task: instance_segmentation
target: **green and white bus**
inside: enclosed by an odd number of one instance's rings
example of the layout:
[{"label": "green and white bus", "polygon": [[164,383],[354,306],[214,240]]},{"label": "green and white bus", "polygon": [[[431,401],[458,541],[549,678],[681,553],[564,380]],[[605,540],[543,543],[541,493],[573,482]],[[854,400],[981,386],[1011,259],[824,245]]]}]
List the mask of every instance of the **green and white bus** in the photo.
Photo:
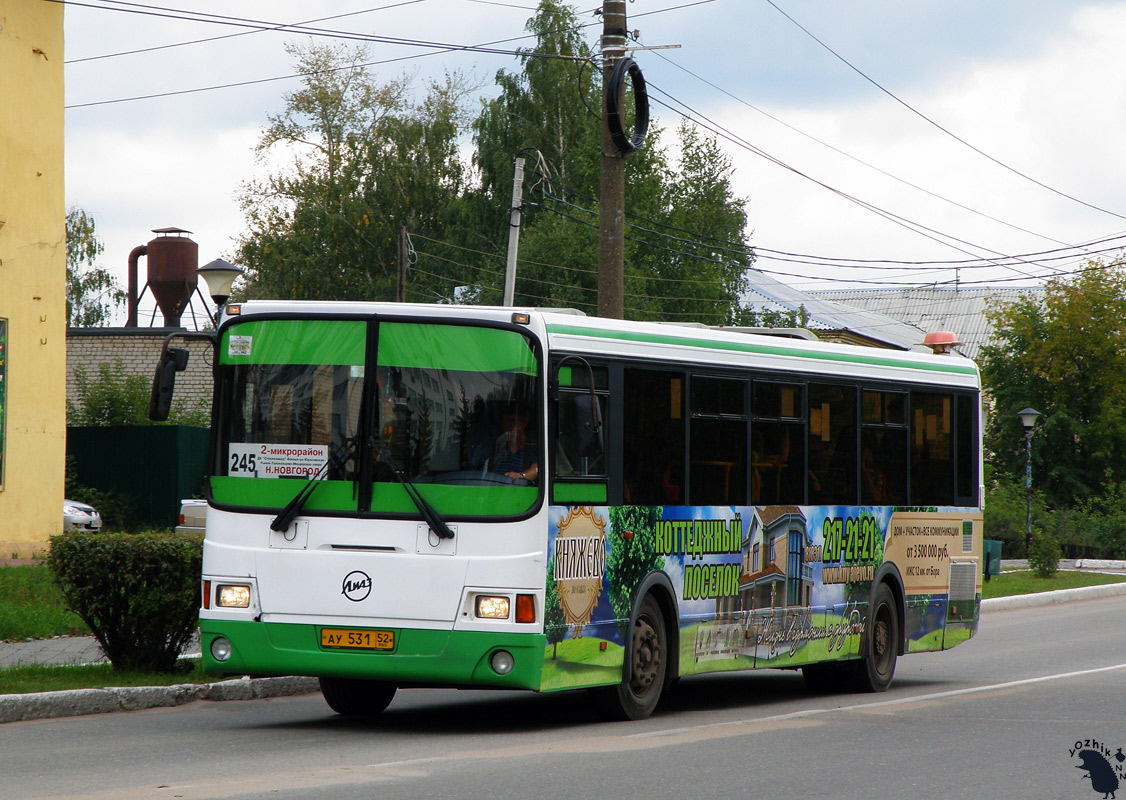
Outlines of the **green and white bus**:
[{"label": "green and white bus", "polygon": [[[401,304],[257,301],[228,305],[214,340],[214,401],[200,620],[204,666],[208,673],[318,676],[327,704],[342,714],[377,715],[400,687],[514,688],[545,692],[586,688],[611,717],[648,717],[672,680],[692,674],[763,668],[801,669],[810,688],[882,691],[890,685],[898,655],[951,648],[976,632],[981,594],[982,518],[979,375],[972,361],[956,356],[860,347],[730,330],[608,320],[559,311]],[[166,404],[184,354],[167,346],[154,382],[154,405]]]}]

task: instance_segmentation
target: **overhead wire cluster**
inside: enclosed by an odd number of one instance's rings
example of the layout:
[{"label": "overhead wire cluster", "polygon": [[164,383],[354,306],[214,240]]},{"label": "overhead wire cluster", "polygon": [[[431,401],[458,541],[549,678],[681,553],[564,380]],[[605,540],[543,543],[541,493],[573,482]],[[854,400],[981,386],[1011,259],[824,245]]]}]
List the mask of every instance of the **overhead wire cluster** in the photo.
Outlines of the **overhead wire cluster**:
[{"label": "overhead wire cluster", "polygon": [[[1058,248],[1016,254],[1001,252],[942,231],[878,205],[821,180],[771,154],[648,81],[656,103],[729,144],[752,153],[896,225],[962,254],[965,258],[942,260],[859,259],[801,253],[712,239],[693,232],[669,228],[656,221],[627,222],[631,240],[645,247],[662,249],[683,257],[720,262],[725,256],[758,260],[753,269],[800,282],[841,283],[890,287],[929,285],[967,285],[1035,281],[1091,268],[1089,260],[1120,253],[1126,246],[1126,232],[1072,245],[997,218],[923,188],[854,157],[767,114],[791,130],[910,187],[1003,225],[1057,244]],[[329,21],[420,3],[426,0],[401,0],[365,9],[291,23],[191,11],[124,0],[44,0],[75,6],[237,28],[239,32],[68,60],[72,64],[232,38],[260,32],[277,32],[414,48],[425,52],[338,68],[353,69],[453,52],[468,52],[529,58],[563,58],[587,63],[587,59],[502,47],[531,38],[528,34],[471,45],[360,33],[320,26]],[[879,84],[797,21],[772,0],[764,0],[801,31],[881,92],[958,142],[997,165],[1046,190],[1088,208],[1123,220],[1126,216],[1085,201],[1043,183],[965,141]],[[545,210],[581,225],[593,225],[588,218],[597,212],[555,195],[542,155],[538,173],[543,181],[542,194]],[[300,73],[70,105],[70,109],[301,78]],[[656,56],[738,102],[764,114],[760,109],[657,52]],[[631,15],[636,18],[716,1],[697,0]],[[1010,276],[964,280],[961,274],[1001,270]],[[468,0],[474,2],[533,9],[494,0]],[[417,255],[449,260],[420,250]],[[707,249],[707,254],[690,251],[697,248]],[[502,256],[473,251],[496,259]],[[569,268],[554,266],[565,274]]]}]

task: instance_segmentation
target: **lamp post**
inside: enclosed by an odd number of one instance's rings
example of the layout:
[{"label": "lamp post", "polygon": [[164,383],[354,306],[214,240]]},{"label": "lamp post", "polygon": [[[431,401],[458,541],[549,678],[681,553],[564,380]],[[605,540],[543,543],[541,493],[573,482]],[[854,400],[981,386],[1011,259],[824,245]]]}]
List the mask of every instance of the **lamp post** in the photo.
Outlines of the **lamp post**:
[{"label": "lamp post", "polygon": [[219,324],[222,308],[230,295],[233,283],[240,275],[244,274],[244,270],[222,259],[216,259],[197,269],[197,274],[202,277],[207,285],[209,294],[217,306],[214,321],[217,329]]},{"label": "lamp post", "polygon": [[1031,407],[1027,407],[1017,413],[1025,432],[1026,456],[1026,555],[1029,551],[1031,543],[1031,515],[1032,481],[1031,440],[1033,430],[1040,413]]}]

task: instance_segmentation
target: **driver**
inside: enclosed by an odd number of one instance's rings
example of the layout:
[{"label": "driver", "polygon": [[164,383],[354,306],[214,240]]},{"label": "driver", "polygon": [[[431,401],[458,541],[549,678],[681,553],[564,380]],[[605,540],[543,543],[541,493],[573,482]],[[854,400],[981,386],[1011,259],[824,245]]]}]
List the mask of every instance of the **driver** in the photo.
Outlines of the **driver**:
[{"label": "driver", "polygon": [[517,406],[513,405],[506,408],[501,416],[502,433],[497,440],[493,463],[493,471],[505,474],[509,478],[535,482],[538,476],[538,468],[536,448],[527,438],[528,412]]}]

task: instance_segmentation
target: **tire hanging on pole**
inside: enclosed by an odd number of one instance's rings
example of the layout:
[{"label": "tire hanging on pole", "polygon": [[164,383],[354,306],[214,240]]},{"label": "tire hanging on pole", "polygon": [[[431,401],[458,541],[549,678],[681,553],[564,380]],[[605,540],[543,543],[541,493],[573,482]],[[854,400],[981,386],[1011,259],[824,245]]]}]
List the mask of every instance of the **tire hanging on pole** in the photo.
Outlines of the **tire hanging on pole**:
[{"label": "tire hanging on pole", "polygon": [[[649,106],[645,81],[639,66],[633,59],[623,58],[615,66],[611,73],[609,86],[606,95],[607,127],[615,147],[623,157],[643,147],[649,122]],[[628,137],[623,129],[621,110],[621,104],[623,96],[623,82],[627,71],[630,78],[634,96],[635,112],[634,129],[632,135]]]}]

